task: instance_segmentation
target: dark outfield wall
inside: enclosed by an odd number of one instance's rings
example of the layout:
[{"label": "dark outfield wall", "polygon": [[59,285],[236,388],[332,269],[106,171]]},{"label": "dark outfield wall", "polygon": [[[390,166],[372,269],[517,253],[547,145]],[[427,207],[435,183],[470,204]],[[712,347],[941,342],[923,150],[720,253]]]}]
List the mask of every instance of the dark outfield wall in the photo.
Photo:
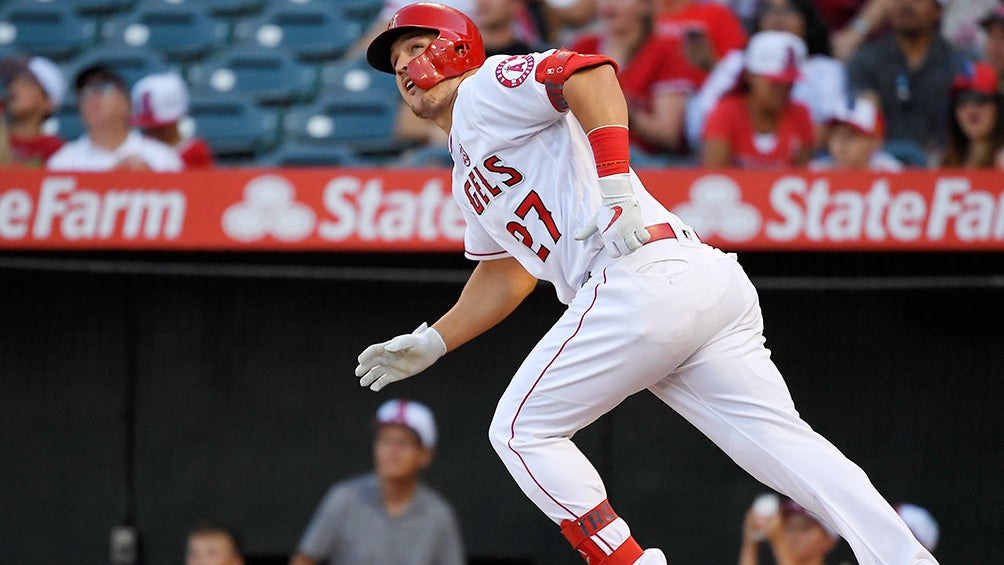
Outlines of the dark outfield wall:
[{"label": "dark outfield wall", "polygon": [[[496,458],[484,436],[497,398],[524,354],[561,311],[550,288],[543,285],[512,318],[416,378],[377,394],[359,388],[352,374],[357,353],[368,344],[407,330],[447,309],[460,289],[457,283],[410,283],[72,273],[6,268],[0,278],[0,563],[106,563],[110,526],[132,520],[142,533],[147,564],[182,563],[185,529],[206,516],[231,522],[244,534],[250,555],[285,555],[292,550],[315,505],[331,482],[369,469],[370,417],[380,402],[394,395],[424,400],[438,413],[442,447],[426,478],[455,504],[473,562],[522,557],[539,565],[580,563],[553,526],[523,497]],[[937,290],[782,291],[774,279],[764,279],[760,289],[768,341],[804,418],[860,464],[890,501],[911,501],[929,507],[942,524],[941,563],[1004,563],[1004,424],[1001,407],[1004,354],[1004,292],[1001,288]],[[630,399],[576,438],[607,478],[610,498],[643,544],[663,547],[676,565],[734,563],[744,509],[762,488],[670,410],[643,393]],[[844,544],[838,557],[851,557]]]}]

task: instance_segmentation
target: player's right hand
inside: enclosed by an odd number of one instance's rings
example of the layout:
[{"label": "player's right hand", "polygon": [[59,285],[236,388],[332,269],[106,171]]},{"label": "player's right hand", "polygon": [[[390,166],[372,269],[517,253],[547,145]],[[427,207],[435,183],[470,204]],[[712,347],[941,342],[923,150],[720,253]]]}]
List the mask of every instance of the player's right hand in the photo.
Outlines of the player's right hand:
[{"label": "player's right hand", "polygon": [[589,224],[574,235],[576,240],[584,240],[599,232],[607,253],[613,257],[618,257],[629,254],[640,248],[651,236],[644,226],[639,205],[631,187],[630,175],[626,173],[599,178],[602,197],[600,208]]},{"label": "player's right hand", "polygon": [[447,352],[447,347],[439,333],[424,322],[414,332],[398,336],[388,341],[369,346],[359,355],[355,375],[360,378],[360,386],[367,387],[376,392],[391,383],[405,379],[418,373],[430,366]]}]

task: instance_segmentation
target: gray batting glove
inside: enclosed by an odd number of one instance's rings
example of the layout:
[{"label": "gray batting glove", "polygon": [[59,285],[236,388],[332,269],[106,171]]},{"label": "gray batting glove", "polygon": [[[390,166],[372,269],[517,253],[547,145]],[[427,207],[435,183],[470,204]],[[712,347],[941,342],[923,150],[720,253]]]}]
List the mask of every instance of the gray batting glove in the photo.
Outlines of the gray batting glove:
[{"label": "gray batting glove", "polygon": [[426,369],[447,352],[446,344],[438,332],[423,322],[414,332],[398,336],[388,341],[369,346],[359,355],[355,375],[360,378],[360,386],[368,387],[376,393],[387,385],[410,377]]},{"label": "gray batting glove", "polygon": [[[589,224],[575,234],[575,239],[582,241],[599,232],[607,253],[613,257],[628,255],[639,248],[652,237],[645,228],[637,200],[633,192],[629,173],[622,173],[600,178],[599,182],[602,196],[600,207]],[[599,225],[606,226],[600,231]]]}]

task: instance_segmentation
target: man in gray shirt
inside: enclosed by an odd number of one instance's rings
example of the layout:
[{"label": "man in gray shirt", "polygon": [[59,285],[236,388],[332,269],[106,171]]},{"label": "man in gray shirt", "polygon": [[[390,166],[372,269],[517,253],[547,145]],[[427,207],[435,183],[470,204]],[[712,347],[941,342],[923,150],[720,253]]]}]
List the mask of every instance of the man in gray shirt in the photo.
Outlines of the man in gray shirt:
[{"label": "man in gray shirt", "polygon": [[[890,15],[891,33],[884,35],[861,48],[849,63],[847,69],[849,85],[853,92],[872,91],[878,95],[886,121],[886,140],[894,144],[912,143],[919,160],[936,155],[945,145],[950,107],[948,98],[952,82],[962,57],[940,34],[940,24],[944,0],[893,0]],[[915,161],[912,165],[924,165]]]},{"label": "man in gray shirt", "polygon": [[418,475],[431,461],[436,439],[436,429],[432,413],[425,405],[414,401],[392,400],[382,405],[376,414],[377,427],[374,445],[375,472],[337,483],[326,494],[303,535],[290,565],[315,565],[322,562],[333,565],[461,565],[466,562],[459,528],[451,507],[441,496],[419,481]]}]

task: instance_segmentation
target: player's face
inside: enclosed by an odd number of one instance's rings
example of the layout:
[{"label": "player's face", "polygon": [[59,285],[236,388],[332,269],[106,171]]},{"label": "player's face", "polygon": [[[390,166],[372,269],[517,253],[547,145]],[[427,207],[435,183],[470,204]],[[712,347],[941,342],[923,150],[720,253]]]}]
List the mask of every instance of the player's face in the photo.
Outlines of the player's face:
[{"label": "player's face", "polygon": [[867,170],[873,153],[878,143],[877,139],[865,135],[846,124],[835,124],[829,135],[828,148],[834,164],[834,168],[844,170]]},{"label": "player's face", "polygon": [[188,541],[186,556],[186,565],[239,565],[244,562],[237,554],[229,538],[222,534],[192,535]]},{"label": "player's face", "polygon": [[808,516],[799,513],[785,516],[783,524],[784,532],[784,537],[797,562],[809,562],[821,559],[832,550],[836,543],[817,522]]},{"label": "player's face", "polygon": [[991,138],[997,119],[997,107],[992,97],[972,92],[962,92],[957,97],[955,108],[955,116],[963,133],[971,140],[982,140]]},{"label": "player's face", "polygon": [[431,452],[422,446],[415,432],[404,426],[388,424],[380,427],[377,432],[374,444],[374,456],[376,472],[381,479],[391,481],[413,479],[431,460]]},{"label": "player's face", "polygon": [[391,48],[391,63],[395,70],[399,92],[406,103],[418,117],[432,119],[444,111],[448,111],[456,85],[455,81],[445,80],[435,85],[428,90],[421,89],[411,81],[407,71],[408,64],[424,52],[427,47],[436,39],[437,34],[417,32],[413,34],[407,34],[395,41]]}]

